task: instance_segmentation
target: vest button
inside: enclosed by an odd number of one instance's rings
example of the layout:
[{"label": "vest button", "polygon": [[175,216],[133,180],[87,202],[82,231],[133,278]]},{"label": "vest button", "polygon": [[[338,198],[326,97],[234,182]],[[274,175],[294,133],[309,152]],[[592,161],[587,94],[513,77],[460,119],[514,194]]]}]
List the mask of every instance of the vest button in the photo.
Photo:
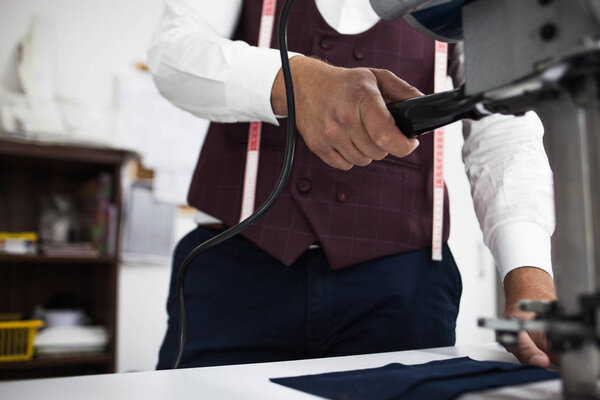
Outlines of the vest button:
[{"label": "vest button", "polygon": [[346,192],[341,191],[337,193],[336,198],[339,202],[343,203],[347,201],[348,197]]},{"label": "vest button", "polygon": [[365,56],[364,50],[361,48],[355,48],[353,54],[354,58],[359,61],[363,60]]},{"label": "vest button", "polygon": [[320,47],[324,49],[324,50],[328,50],[332,48],[333,46],[331,39],[327,38],[322,38],[320,41]]},{"label": "vest button", "polygon": [[311,189],[311,183],[308,179],[302,178],[304,179],[300,179],[297,183],[297,188],[300,193],[308,193]]}]

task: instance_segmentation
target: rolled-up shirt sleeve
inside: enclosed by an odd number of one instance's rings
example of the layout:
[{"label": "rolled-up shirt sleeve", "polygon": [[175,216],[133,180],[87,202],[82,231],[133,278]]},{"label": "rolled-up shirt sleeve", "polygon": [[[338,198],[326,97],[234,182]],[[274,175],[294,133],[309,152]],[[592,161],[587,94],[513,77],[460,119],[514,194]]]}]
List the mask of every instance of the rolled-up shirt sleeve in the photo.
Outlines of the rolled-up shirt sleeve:
[{"label": "rolled-up shirt sleeve", "polygon": [[[537,267],[552,275],[551,252],[551,239],[555,226],[553,176],[543,144],[543,125],[535,113],[531,112],[522,117],[499,115],[490,116],[478,121],[463,121],[463,130],[465,138],[463,149],[463,160],[470,183],[475,209],[483,234],[485,244],[489,247],[495,259],[502,281],[509,272],[517,268],[526,266]],[[462,80],[459,46],[450,69],[456,84]]]},{"label": "rolled-up shirt sleeve", "polygon": [[[242,0],[221,0],[217,2],[205,0],[167,0],[163,14],[153,35],[148,51],[148,64],[156,85],[161,94],[177,106],[202,118],[218,122],[237,122],[260,121],[279,124],[272,110],[270,99],[272,86],[281,64],[278,50],[259,48],[242,41],[231,40],[241,12]],[[290,58],[298,54],[290,52]]]}]

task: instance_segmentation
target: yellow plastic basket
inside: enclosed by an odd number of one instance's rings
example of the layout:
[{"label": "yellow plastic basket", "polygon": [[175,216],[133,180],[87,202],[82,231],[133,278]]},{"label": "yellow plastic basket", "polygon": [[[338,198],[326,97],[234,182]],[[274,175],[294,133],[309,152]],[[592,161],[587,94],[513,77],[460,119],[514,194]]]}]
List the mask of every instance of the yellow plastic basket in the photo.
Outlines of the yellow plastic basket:
[{"label": "yellow plastic basket", "polygon": [[0,322],[0,362],[16,361],[29,360],[33,358],[33,345],[34,339],[37,329],[43,326],[43,321],[37,320],[29,320],[25,321]]}]

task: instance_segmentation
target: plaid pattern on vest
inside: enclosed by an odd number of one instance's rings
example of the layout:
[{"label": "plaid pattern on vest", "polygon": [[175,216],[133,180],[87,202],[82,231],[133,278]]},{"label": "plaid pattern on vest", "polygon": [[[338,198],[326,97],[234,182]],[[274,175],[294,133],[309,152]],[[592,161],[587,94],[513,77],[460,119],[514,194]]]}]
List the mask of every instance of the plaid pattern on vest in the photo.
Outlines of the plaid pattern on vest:
[{"label": "plaid pattern on vest", "polygon": [[[269,211],[242,235],[288,266],[314,242],[322,245],[332,269],[338,269],[383,256],[425,248],[431,246],[432,224],[433,135],[420,136],[420,146],[414,153],[403,159],[389,156],[366,167],[355,167],[348,172],[331,168],[310,152],[299,135],[292,173],[284,191]],[[411,28],[402,20],[380,22],[366,32],[356,35],[339,34],[325,23],[313,0],[296,0],[288,21],[288,45],[290,50],[317,57],[337,66],[352,67],[372,67],[388,69],[426,94],[433,91],[434,43]],[[248,123],[225,124],[212,123],[196,167],[188,196],[189,204],[232,225],[239,221],[248,129]],[[263,203],[273,188],[281,170],[287,123],[283,119],[278,127],[263,123],[256,201],[257,206]],[[261,0],[245,0],[239,24],[234,38],[256,46],[262,5]],[[448,199],[446,192],[443,240],[447,240],[449,233]],[[272,47],[277,48],[276,23]]]}]

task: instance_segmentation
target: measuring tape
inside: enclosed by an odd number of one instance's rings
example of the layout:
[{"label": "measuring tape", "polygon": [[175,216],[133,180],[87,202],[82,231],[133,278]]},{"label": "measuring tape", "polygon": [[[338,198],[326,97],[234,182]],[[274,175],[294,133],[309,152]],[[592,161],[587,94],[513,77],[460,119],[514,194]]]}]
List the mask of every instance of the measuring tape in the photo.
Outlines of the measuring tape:
[{"label": "measuring tape", "polygon": [[[255,204],[257,178],[259,162],[260,148],[262,125],[260,121],[250,122],[248,137],[247,152],[244,181],[243,186],[242,203],[240,221],[244,220],[254,212]],[[274,19],[277,0],[264,0],[263,3],[259,30],[258,47],[263,48],[269,48],[271,43]]]},{"label": "measuring tape", "polygon": [[[432,260],[437,261],[441,261],[442,257],[444,209],[444,164],[444,127],[434,130],[434,148],[433,185],[433,202],[432,235]],[[434,92],[440,92],[446,90],[448,53],[448,43],[436,41],[435,46],[434,85]]]},{"label": "measuring tape", "polygon": [[[438,128],[434,132],[433,220],[432,225],[432,260],[442,261],[442,249],[444,210],[444,189],[443,168],[444,146],[444,128]],[[260,121],[250,123],[248,139],[240,221],[244,220],[253,213],[255,205],[256,189],[260,150],[260,145],[262,125]],[[269,48],[271,43],[276,0],[263,0],[259,32],[258,47]],[[439,92],[445,90],[447,73],[448,47],[447,43],[435,41],[434,91]]]}]

